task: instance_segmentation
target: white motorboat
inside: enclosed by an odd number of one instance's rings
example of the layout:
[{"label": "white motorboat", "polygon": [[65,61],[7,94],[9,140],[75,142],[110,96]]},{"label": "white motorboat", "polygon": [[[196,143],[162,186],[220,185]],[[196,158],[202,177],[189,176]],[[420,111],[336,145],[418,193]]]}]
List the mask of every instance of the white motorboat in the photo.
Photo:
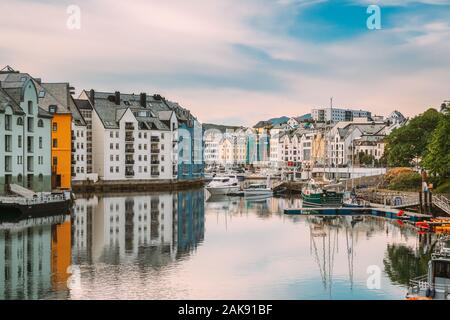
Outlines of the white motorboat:
[{"label": "white motorboat", "polygon": [[244,196],[248,197],[249,196],[257,196],[268,195],[272,195],[273,193],[272,189],[266,184],[265,183],[262,183],[258,184],[251,184],[243,190],[244,192]]},{"label": "white motorboat", "polygon": [[206,190],[212,195],[226,195],[232,193],[238,192],[240,189],[239,182],[236,176],[221,176],[217,177],[214,177],[210,183],[206,186]]}]

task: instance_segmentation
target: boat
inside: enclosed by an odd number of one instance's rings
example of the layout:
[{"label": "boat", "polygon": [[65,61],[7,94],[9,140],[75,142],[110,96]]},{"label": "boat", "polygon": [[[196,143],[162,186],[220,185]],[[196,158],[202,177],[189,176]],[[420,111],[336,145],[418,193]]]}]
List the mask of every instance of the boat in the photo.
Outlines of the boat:
[{"label": "boat", "polygon": [[70,192],[55,193],[46,192],[36,193],[32,197],[15,196],[8,196],[0,197],[0,221],[14,221],[28,218],[32,218],[48,216],[56,214],[66,214],[70,209],[72,200]]},{"label": "boat", "polygon": [[251,184],[242,191],[244,191],[244,195],[245,197],[252,196],[269,196],[273,194],[272,190],[267,184],[263,183],[254,183],[256,184]]},{"label": "boat", "polygon": [[411,280],[406,297],[407,300],[447,300],[450,298],[449,294],[450,286],[450,235],[443,235],[438,240],[434,251],[431,256],[431,259],[428,264],[428,272],[427,274]]},{"label": "boat", "polygon": [[344,193],[342,192],[331,190],[331,189],[339,186],[340,185],[331,185],[320,187],[312,178],[303,189],[302,187],[302,200],[304,206],[323,207],[341,207],[343,204],[343,197]]},{"label": "boat", "polygon": [[210,183],[206,186],[206,190],[212,195],[225,195],[238,192],[240,189],[239,182],[236,176],[220,176],[218,177],[214,177]]}]

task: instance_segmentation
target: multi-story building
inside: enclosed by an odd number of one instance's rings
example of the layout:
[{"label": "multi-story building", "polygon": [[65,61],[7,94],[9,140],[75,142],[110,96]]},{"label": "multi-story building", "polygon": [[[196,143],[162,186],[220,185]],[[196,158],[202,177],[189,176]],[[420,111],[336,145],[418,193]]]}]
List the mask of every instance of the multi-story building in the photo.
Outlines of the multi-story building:
[{"label": "multi-story building", "polygon": [[383,123],[376,123],[368,122],[364,123],[338,122],[328,134],[327,149],[327,165],[338,167],[353,165],[355,162],[356,152],[355,141],[363,136],[371,136],[384,135],[384,131],[387,126]]},{"label": "multi-story building", "polygon": [[[77,107],[72,97],[73,89],[68,83],[45,83],[39,78],[35,78],[28,74],[16,71],[10,68],[5,68],[2,74],[3,82],[10,83],[24,81],[28,79],[32,81],[38,93],[38,103],[41,108],[52,115],[50,148],[51,147],[51,165],[51,183],[52,189],[70,189],[73,173],[77,174],[76,168],[78,168],[78,174],[81,174],[81,170],[86,171],[86,156],[85,141],[82,142],[81,131],[85,132],[86,124]],[[79,148],[75,151],[72,140],[78,137],[78,141]],[[75,137],[78,131],[79,136]],[[79,160],[76,161],[77,154]]]},{"label": "multi-story building", "polygon": [[91,116],[92,137],[93,170],[102,180],[114,180],[133,179],[137,180],[160,179],[171,180],[177,178],[177,158],[178,124],[176,114],[163,105],[163,101],[155,101],[143,93],[139,95],[129,94],[96,92],[92,90],[88,92],[84,91],[80,96],[81,100],[88,100],[93,109]]},{"label": "multi-story building", "polygon": [[0,72],[0,186],[0,193],[7,191],[8,185],[14,183],[36,191],[51,191],[51,127],[52,115],[39,107],[38,93],[34,80],[11,69],[7,68]]},{"label": "multi-story building", "polygon": [[329,122],[327,121],[336,122],[345,121],[349,122],[356,118],[363,118],[367,119],[371,117],[371,112],[364,110],[343,109],[331,107],[326,108],[322,108],[312,109],[312,112],[311,112],[313,120],[320,122]]}]

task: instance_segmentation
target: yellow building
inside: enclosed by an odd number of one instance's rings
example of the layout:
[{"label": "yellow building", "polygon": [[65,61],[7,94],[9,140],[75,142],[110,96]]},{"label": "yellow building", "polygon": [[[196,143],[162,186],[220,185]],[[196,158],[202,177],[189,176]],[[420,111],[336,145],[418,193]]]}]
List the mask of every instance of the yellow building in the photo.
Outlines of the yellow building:
[{"label": "yellow building", "polygon": [[53,115],[51,130],[51,142],[52,152],[51,156],[52,174],[52,189],[63,189],[67,190],[71,189],[72,169],[71,163],[72,161],[72,112],[70,108],[71,101],[73,102],[70,91],[71,89],[68,83],[40,83],[40,105]]}]

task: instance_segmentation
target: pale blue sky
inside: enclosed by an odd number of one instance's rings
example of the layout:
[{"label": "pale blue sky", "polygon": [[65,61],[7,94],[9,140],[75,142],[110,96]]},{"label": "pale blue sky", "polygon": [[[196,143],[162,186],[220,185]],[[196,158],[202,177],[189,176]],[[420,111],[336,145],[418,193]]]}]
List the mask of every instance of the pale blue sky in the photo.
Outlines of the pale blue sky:
[{"label": "pale blue sky", "polygon": [[[8,0],[0,2],[0,12],[9,12],[0,19],[0,62],[30,73],[47,81],[70,81],[78,90],[94,88],[100,90],[159,93],[188,107],[204,122],[251,125],[258,120],[284,115],[302,115],[314,107],[327,105],[332,95],[337,106],[369,109],[376,114],[387,114],[395,108],[410,116],[421,112],[430,106],[437,106],[445,99],[450,99],[450,1],[428,0],[419,1],[405,0],[377,1],[355,0],[334,1],[320,0],[199,0],[137,1],[129,2],[107,0],[91,1],[59,1]],[[380,4],[382,30],[369,31],[366,26],[367,6],[374,3]],[[81,30],[69,30],[66,26],[68,4],[78,5],[81,10]]]}]

